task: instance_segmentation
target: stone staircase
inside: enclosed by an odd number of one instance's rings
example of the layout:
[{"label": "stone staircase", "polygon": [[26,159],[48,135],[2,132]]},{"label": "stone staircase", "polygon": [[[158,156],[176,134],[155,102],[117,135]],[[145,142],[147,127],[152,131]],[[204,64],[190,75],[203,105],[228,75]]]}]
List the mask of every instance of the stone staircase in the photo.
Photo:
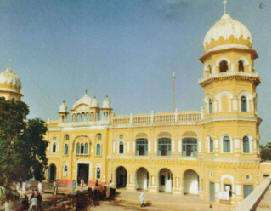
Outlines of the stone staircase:
[{"label": "stone staircase", "polygon": [[266,192],[263,196],[263,197],[260,201],[256,209],[256,211],[270,211],[271,209],[271,186],[269,186],[268,190]]}]

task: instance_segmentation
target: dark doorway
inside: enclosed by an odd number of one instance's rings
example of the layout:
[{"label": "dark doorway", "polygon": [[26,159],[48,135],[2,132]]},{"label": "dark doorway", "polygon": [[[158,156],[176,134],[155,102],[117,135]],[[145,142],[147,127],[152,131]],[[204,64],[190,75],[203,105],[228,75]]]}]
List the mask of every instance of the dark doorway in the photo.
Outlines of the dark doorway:
[{"label": "dark doorway", "polygon": [[209,182],[209,198],[211,202],[214,202],[215,200],[215,184],[213,182]]},{"label": "dark doorway", "polygon": [[127,183],[127,170],[123,167],[118,167],[116,170],[116,188],[121,188],[126,187]]},{"label": "dark doorway", "polygon": [[89,164],[78,164],[77,167],[77,180],[78,186],[81,182],[81,179],[83,179],[85,184],[87,185],[88,183],[88,176],[89,168]]},{"label": "dark doorway", "polygon": [[49,168],[49,172],[47,173],[49,173],[48,178],[49,181],[54,181],[56,178],[56,166],[54,164],[50,164]]}]

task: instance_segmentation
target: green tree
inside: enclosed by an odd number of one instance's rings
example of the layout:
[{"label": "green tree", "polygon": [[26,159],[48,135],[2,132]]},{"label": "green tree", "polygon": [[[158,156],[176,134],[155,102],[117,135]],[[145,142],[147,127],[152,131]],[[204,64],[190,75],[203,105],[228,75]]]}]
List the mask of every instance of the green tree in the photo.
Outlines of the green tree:
[{"label": "green tree", "polygon": [[265,145],[260,145],[260,156],[261,160],[265,161],[266,160],[271,160],[271,142],[270,142]]},{"label": "green tree", "polygon": [[47,166],[46,150],[48,143],[43,139],[43,135],[47,132],[47,128],[44,122],[38,118],[26,120],[26,117],[29,112],[28,106],[23,101],[5,100],[4,98],[0,98],[0,187],[3,187],[5,191],[5,198],[12,201],[16,195],[16,191],[14,191],[14,183],[24,181],[33,177],[38,180],[42,180],[44,177],[44,173]]}]

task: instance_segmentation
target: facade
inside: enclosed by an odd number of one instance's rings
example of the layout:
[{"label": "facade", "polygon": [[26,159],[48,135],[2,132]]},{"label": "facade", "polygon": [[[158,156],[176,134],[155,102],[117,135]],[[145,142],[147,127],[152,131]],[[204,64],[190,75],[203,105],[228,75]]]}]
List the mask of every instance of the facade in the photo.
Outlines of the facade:
[{"label": "facade", "polygon": [[[153,192],[169,192],[182,194],[197,194],[201,197],[213,201],[219,201],[223,196],[224,191],[229,190],[232,204],[238,203],[244,199],[263,179],[271,174],[271,169],[269,163],[260,163],[259,154],[259,132],[258,128],[261,121],[257,113],[257,95],[256,88],[260,82],[259,76],[254,67],[254,60],[258,57],[257,53],[252,47],[252,37],[250,31],[240,22],[231,18],[228,14],[224,14],[207,33],[204,39],[204,54],[200,59],[203,65],[203,77],[198,81],[204,92],[204,99],[201,111],[171,112],[143,114],[124,116],[116,116],[113,111],[110,100],[107,96],[100,107],[96,98],[89,97],[87,92],[78,100],[74,104],[69,112],[64,101],[59,108],[59,120],[48,121],[48,131],[46,138],[49,142],[47,155],[49,160],[48,180],[58,179],[60,185],[71,186],[74,179],[79,185],[83,180],[86,185],[91,185],[97,180],[104,182],[112,181],[118,188],[126,188],[132,190],[140,189]],[[20,91],[9,90],[8,82],[3,80],[4,76],[0,76],[0,94],[9,99],[13,97],[20,99]]]}]

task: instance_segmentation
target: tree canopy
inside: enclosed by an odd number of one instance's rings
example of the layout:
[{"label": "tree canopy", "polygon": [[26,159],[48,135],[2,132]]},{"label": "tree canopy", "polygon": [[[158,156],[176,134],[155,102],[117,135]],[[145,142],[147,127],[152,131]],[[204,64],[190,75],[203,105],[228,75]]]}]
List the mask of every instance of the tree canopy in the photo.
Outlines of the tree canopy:
[{"label": "tree canopy", "polygon": [[0,186],[4,187],[5,191],[6,199],[13,199],[14,195],[14,183],[24,181],[33,177],[38,180],[44,179],[44,174],[47,164],[46,149],[48,145],[47,141],[43,140],[43,135],[46,133],[47,129],[45,122],[38,118],[32,119],[25,119],[29,112],[29,108],[23,101],[7,100],[0,98]]},{"label": "tree canopy", "polygon": [[270,142],[265,145],[260,145],[260,156],[261,160],[265,161],[266,160],[271,160],[271,144]]}]

